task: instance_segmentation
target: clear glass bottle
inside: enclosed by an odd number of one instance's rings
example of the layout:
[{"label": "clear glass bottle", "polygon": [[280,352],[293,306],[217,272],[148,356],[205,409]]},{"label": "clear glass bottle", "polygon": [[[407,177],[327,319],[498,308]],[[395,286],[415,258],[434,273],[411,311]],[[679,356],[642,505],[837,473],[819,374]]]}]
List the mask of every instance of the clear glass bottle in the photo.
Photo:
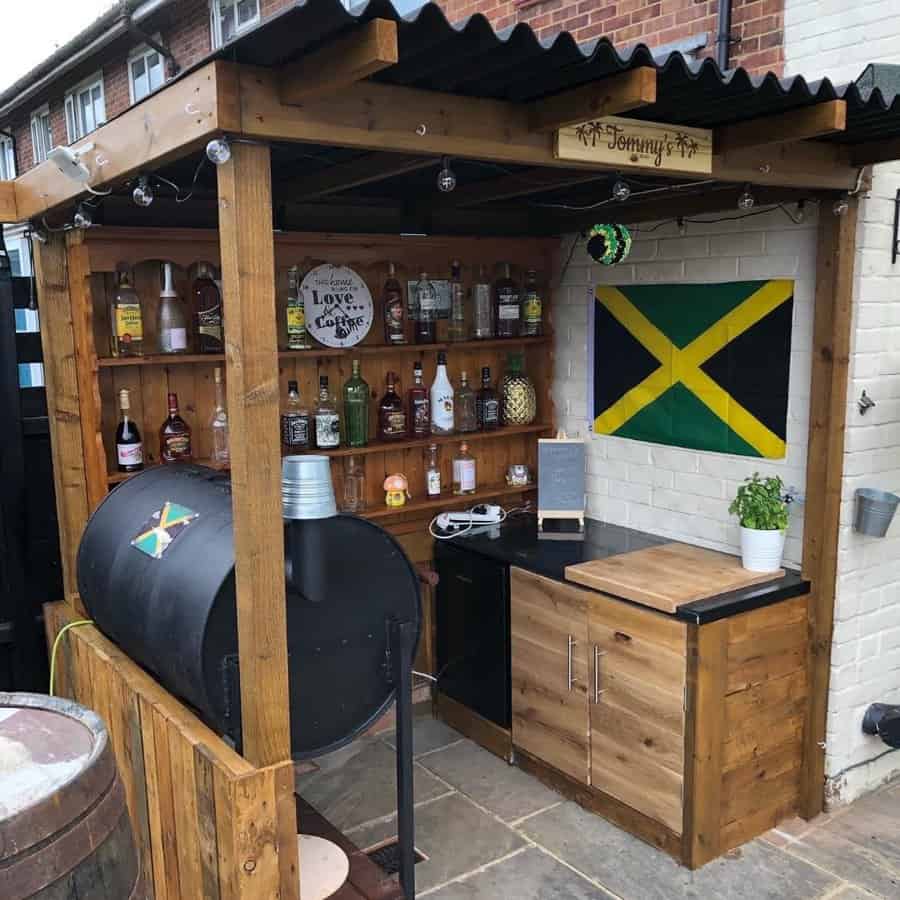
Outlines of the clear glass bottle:
[{"label": "clear glass bottle", "polygon": [[407,435],[407,419],[402,400],[396,389],[397,375],[389,371],[386,375],[386,391],[379,404],[378,417],[379,439],[387,441],[406,439]]},{"label": "clear glass bottle", "polygon": [[224,353],[224,344],[223,316],[221,296],[211,264],[204,262],[200,262],[192,286],[194,329],[197,353]]},{"label": "clear glass bottle", "polygon": [[144,468],[143,446],[140,433],[136,425],[129,417],[130,403],[130,393],[128,389],[124,388],[119,391],[120,420],[116,429],[115,440],[118,472],[137,472]]},{"label": "clear glass bottle", "polygon": [[426,273],[422,271],[419,281],[416,286],[417,304],[417,316],[415,324],[415,338],[417,344],[427,344],[436,342],[437,330],[437,308],[438,298],[436,288],[428,278]]},{"label": "clear glass bottle", "polygon": [[476,415],[479,428],[486,431],[497,429],[500,425],[500,402],[498,392],[492,387],[490,368],[486,366],[481,369],[482,384],[476,398]]},{"label": "clear glass bottle", "polygon": [[429,499],[435,499],[440,497],[442,492],[440,462],[439,457],[439,447],[435,444],[430,444],[425,452],[425,472],[426,494]]},{"label": "clear glass bottle", "polygon": [[448,340],[453,341],[465,341],[468,336],[467,331],[464,287],[461,278],[461,268],[459,260],[453,260],[451,264],[450,293],[450,315],[448,329]]},{"label": "clear glass bottle", "polygon": [[345,456],[343,472],[343,485],[341,511],[351,513],[359,513],[364,511],[366,507],[366,487],[365,468],[361,457],[355,455]]},{"label": "clear glass bottle", "polygon": [[297,380],[289,380],[287,399],[282,408],[280,419],[282,445],[289,451],[297,451],[310,449],[313,443],[312,439],[313,425],[309,410],[300,398]]},{"label": "clear glass bottle", "polygon": [[212,461],[219,465],[226,466],[230,461],[229,423],[225,395],[225,387],[222,376],[222,370],[219,366],[214,369],[215,407],[210,424],[213,439],[212,444]]},{"label": "clear glass bottle", "polygon": [[542,335],[542,301],[537,283],[535,269],[527,269],[522,299],[521,314],[521,335],[532,337]]},{"label": "clear glass bottle", "polygon": [[448,435],[453,433],[454,423],[454,390],[447,373],[445,352],[439,352],[437,359],[437,370],[435,379],[430,389],[430,400],[431,430],[434,435]]},{"label": "clear glass bottle", "polygon": [[410,436],[416,438],[428,437],[431,430],[429,391],[424,387],[421,361],[416,361],[414,365],[414,384],[408,389],[407,400],[407,411]]},{"label": "clear glass bottle", "polygon": [[159,352],[164,354],[183,353],[187,351],[187,321],[183,302],[174,287],[174,275],[172,263],[166,262],[163,266],[163,287],[160,293],[160,300],[158,310],[158,326],[157,330],[159,345]]},{"label": "clear glass bottle", "polygon": [[345,431],[347,444],[351,447],[364,447],[368,443],[370,387],[361,377],[359,360],[352,360],[352,376],[345,382],[343,390]]},{"label": "clear glass bottle", "polygon": [[111,326],[110,352],[114,357],[143,355],[143,326],[141,301],[131,282],[127,271],[122,271],[119,275],[119,282],[110,308]]},{"label": "clear glass bottle", "polygon": [[518,337],[520,333],[520,292],[518,286],[511,276],[511,269],[509,263],[503,263],[503,275],[498,279],[494,286],[496,331],[497,337],[504,338]]},{"label": "clear glass bottle", "polygon": [[334,449],[340,447],[340,418],[335,397],[330,393],[328,376],[321,374],[320,379],[319,395],[315,411],[315,433],[316,447],[320,449]]},{"label": "clear glass bottle", "polygon": [[294,266],[289,269],[288,276],[288,294],[286,306],[287,340],[288,349],[295,350],[310,349],[312,345],[309,336],[306,325],[304,300],[300,288],[301,280],[299,267]]},{"label": "clear glass bottle", "polygon": [[466,371],[462,371],[460,375],[460,384],[455,393],[454,403],[455,423],[456,432],[467,433],[478,430],[476,407],[476,397],[475,392],[469,384]]},{"label": "clear glass bottle", "polygon": [[454,457],[452,463],[452,490],[454,495],[463,495],[475,493],[477,488],[476,467],[476,462],[474,458],[469,452],[468,444],[464,442],[460,446],[459,450]]},{"label": "clear glass bottle", "polygon": [[402,345],[406,343],[406,311],[404,306],[402,286],[396,276],[395,264],[391,261],[388,265],[388,277],[384,284],[382,291],[382,298],[385,332],[385,343],[389,345]]},{"label": "clear glass bottle", "polygon": [[159,432],[160,444],[160,461],[164,464],[192,461],[191,428],[179,414],[177,394],[171,391],[168,395],[168,416],[162,425]]},{"label": "clear glass bottle", "polygon": [[479,271],[479,278],[473,289],[473,330],[475,339],[488,339],[494,337],[494,309],[491,286],[485,272],[485,267],[481,265]]}]

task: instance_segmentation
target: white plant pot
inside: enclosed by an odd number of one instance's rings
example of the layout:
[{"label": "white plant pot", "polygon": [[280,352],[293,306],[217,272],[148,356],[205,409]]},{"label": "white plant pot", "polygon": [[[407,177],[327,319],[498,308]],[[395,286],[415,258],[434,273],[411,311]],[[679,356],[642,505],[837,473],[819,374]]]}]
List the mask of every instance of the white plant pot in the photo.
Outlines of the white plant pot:
[{"label": "white plant pot", "polygon": [[740,528],[741,536],[741,551],[743,568],[751,571],[764,573],[777,572],[781,566],[786,534],[784,530],[759,530],[742,527]]}]

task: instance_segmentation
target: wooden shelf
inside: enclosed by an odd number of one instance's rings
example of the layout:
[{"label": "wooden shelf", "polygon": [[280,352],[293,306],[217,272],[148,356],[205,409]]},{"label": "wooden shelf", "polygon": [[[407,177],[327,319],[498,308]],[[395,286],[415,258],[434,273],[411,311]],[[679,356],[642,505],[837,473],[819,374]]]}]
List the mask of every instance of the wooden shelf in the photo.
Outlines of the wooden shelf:
[{"label": "wooden shelf", "polygon": [[[150,463],[145,465],[144,469],[136,472],[114,472],[108,473],[107,480],[108,484],[118,484],[147,469],[161,464],[159,463]],[[193,459],[194,463],[225,472],[230,471],[230,467],[218,464],[209,459]]]},{"label": "wooden shelf", "polygon": [[100,357],[97,361],[99,367],[148,366],[160,366],[181,365],[199,363],[224,363],[225,358],[224,354],[213,353],[195,354],[179,354],[155,354],[140,356],[114,357]]},{"label": "wooden shelf", "polygon": [[525,486],[510,486],[505,483],[501,485],[493,485],[478,489],[475,493],[464,495],[454,495],[448,492],[439,498],[421,501],[412,500],[400,508],[383,506],[382,508],[368,509],[358,515],[368,519],[380,519],[405,514],[432,511],[436,512],[453,507],[460,507],[469,508],[478,503],[486,500],[527,493],[536,492],[536,485],[532,484]]}]

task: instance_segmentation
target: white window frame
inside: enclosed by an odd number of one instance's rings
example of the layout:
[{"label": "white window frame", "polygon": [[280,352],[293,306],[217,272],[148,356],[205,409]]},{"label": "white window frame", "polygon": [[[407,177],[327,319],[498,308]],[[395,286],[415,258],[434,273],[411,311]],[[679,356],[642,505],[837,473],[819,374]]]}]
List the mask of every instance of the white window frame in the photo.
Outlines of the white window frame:
[{"label": "white window frame", "polygon": [[[159,52],[147,44],[134,48],[127,59],[127,66],[130,104],[133,105],[151,95],[164,86],[167,80],[166,69],[166,60]],[[154,55],[158,56],[162,74],[162,82],[158,87],[152,88],[144,97],[136,98],[135,91],[135,82],[132,65],[139,60],[143,59],[149,85],[149,72],[148,59]],[[154,39],[157,43],[162,44],[160,35],[155,35]]]},{"label": "white window frame", "polygon": [[229,41],[234,39],[260,22],[261,18],[261,8],[262,0],[256,0],[256,13],[254,17],[242,24],[238,24],[237,17],[237,8],[239,0],[210,0],[211,40],[214,49],[222,47],[225,42],[222,35],[221,24],[222,10],[230,7],[234,7],[235,23],[235,30]]},{"label": "white window frame", "polygon": [[[31,136],[33,151],[33,160],[36,165],[46,160],[50,151],[54,145],[52,135],[52,125],[50,117],[49,104],[46,104],[32,112],[30,119]],[[46,122],[46,132],[43,131],[43,127]]]},{"label": "white window frame", "polygon": [[16,163],[13,140],[7,136],[0,135],[0,180],[13,180],[16,176]]},{"label": "white window frame", "polygon": [[[81,139],[107,121],[105,103],[105,95],[102,70],[88,79],[80,83],[67,93],[65,97],[65,114],[68,143],[73,143]],[[81,107],[80,100],[82,95],[87,92],[93,92],[94,88],[99,88],[100,95],[101,113],[94,125],[94,129],[87,129],[81,118]]]}]

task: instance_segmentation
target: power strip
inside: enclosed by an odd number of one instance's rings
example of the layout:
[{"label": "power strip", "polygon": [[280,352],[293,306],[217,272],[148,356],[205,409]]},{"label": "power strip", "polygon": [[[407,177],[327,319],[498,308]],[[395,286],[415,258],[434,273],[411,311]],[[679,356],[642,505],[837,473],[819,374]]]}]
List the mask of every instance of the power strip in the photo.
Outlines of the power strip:
[{"label": "power strip", "polygon": [[505,518],[503,509],[497,505],[488,505],[482,504],[473,507],[470,511],[457,511],[441,513],[435,520],[437,527],[445,531],[458,528],[500,523]]}]

